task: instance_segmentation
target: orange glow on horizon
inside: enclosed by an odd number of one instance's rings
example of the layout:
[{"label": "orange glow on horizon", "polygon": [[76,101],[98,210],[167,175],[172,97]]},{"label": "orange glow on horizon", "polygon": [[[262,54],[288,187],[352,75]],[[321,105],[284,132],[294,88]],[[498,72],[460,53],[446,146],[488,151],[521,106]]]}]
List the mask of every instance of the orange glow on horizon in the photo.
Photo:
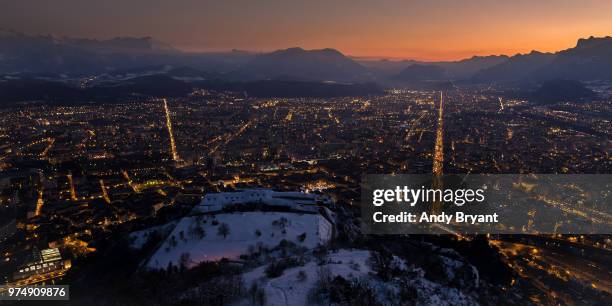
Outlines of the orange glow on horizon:
[{"label": "orange glow on horizon", "polygon": [[52,34],[62,36],[107,39],[119,36],[143,37],[148,36],[186,51],[226,51],[234,49],[265,52],[297,46],[307,49],[333,48],[354,57],[429,60],[458,60],[477,55],[511,55],[533,51],[554,52],[575,46],[577,39],[592,36],[600,37],[612,35],[612,1],[592,0],[517,0],[513,1],[491,0],[446,0],[424,1],[385,0],[283,1],[278,0],[256,1],[202,1],[190,0],[166,2],[153,6],[146,0],[121,1],[113,0],[92,3],[73,0],[66,0],[57,5],[41,6],[22,0],[0,11],[1,27],[31,34]]},{"label": "orange glow on horizon", "polygon": [[[482,42],[484,48],[464,49],[459,48],[455,49],[450,45],[445,46],[443,42],[437,43],[428,48],[413,48],[408,45],[403,47],[399,44],[387,48],[381,47],[371,48],[365,47],[345,48],[328,45],[311,44],[307,45],[300,45],[299,47],[309,50],[314,49],[335,48],[347,56],[362,60],[407,60],[430,61],[455,61],[470,58],[474,56],[504,55],[511,56],[518,54],[525,54],[535,51],[546,53],[553,53],[575,47],[578,39],[587,38],[591,36],[598,37],[612,36],[612,32],[608,33],[598,33],[573,36],[565,38],[546,41],[540,41],[536,39],[533,41],[522,43],[517,41],[514,46],[512,42],[504,42],[505,47],[491,48],[499,44],[494,41],[488,42]],[[232,48],[199,48],[194,46],[184,45],[177,45],[176,47],[185,52],[229,52]],[[238,49],[243,51],[263,53],[294,47],[294,45],[280,46],[258,49]],[[437,44],[439,48],[434,48]]]}]

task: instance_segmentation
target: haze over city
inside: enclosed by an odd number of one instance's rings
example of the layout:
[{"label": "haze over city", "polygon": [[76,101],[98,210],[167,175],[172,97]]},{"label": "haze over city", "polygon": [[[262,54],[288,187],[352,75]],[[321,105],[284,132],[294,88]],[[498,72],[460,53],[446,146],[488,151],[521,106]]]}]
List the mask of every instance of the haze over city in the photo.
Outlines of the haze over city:
[{"label": "haze over city", "polygon": [[120,36],[150,36],[185,51],[224,51],[235,49],[264,52],[297,46],[307,49],[334,48],[355,57],[437,60],[456,60],[478,55],[527,53],[533,50],[551,52],[573,47],[577,37],[605,36],[612,27],[612,2],[606,1],[436,1],[278,1],[148,1],[144,0],[88,2],[72,0],[46,2],[25,0],[3,5],[0,15],[0,28],[16,30],[24,33],[104,39]]}]

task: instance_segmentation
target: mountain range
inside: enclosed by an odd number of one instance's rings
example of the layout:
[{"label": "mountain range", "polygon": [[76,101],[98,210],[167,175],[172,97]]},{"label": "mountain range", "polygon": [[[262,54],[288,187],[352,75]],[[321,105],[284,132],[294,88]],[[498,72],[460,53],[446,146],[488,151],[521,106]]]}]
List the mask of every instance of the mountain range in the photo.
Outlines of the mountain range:
[{"label": "mountain range", "polygon": [[368,71],[365,67],[334,49],[306,50],[296,47],[255,56],[255,57],[236,72],[241,77],[251,79],[267,79],[290,78],[309,80],[334,81],[345,81],[362,80],[366,77]]},{"label": "mountain range", "polygon": [[251,58],[254,54],[246,52],[236,51],[217,53],[188,53],[177,50],[166,44],[156,41],[149,37],[119,37],[107,40],[84,39],[60,37],[56,37],[49,35],[30,35],[0,29],[0,74],[16,74],[27,73],[32,74],[81,75],[95,75],[123,70],[140,69],[145,67],[169,65],[176,66],[187,66],[208,71],[232,71]]},{"label": "mountain range", "polygon": [[193,53],[183,52],[149,37],[121,37],[105,40],[70,38],[46,35],[28,35],[12,31],[0,30],[0,80],[2,75],[40,77],[55,79],[94,75],[100,80],[132,77],[163,73],[182,80],[200,80],[220,79],[234,81],[279,80],[349,83],[375,82],[386,85],[392,85],[430,80],[476,82],[539,82],[552,79],[593,80],[612,80],[612,37],[579,39],[575,47],[552,53],[532,52],[525,54],[489,56],[478,56],[458,61],[426,62],[412,61],[362,60],[349,57],[334,49],[307,50],[297,47],[266,53],[237,51],[210,53]]}]

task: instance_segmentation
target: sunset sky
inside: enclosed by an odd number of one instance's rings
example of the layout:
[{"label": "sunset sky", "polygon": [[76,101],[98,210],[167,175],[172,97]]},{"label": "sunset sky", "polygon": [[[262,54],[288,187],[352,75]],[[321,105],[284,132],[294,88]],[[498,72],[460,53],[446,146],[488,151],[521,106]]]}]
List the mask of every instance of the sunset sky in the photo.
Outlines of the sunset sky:
[{"label": "sunset sky", "polygon": [[150,36],[186,51],[219,51],[233,49],[265,51],[297,46],[310,49],[331,47],[351,56],[383,58],[406,58],[426,60],[440,60],[459,59],[476,55],[525,53],[532,50],[555,51],[572,47],[580,37],[612,35],[612,0],[567,1],[563,0],[515,1],[462,1],[352,0],[306,0],[302,1],[236,0],[205,1],[191,0],[166,1],[158,0],[110,0],[100,1],[66,0],[38,1],[26,0],[0,1],[0,27],[30,34],[48,34],[105,39],[117,36]]}]

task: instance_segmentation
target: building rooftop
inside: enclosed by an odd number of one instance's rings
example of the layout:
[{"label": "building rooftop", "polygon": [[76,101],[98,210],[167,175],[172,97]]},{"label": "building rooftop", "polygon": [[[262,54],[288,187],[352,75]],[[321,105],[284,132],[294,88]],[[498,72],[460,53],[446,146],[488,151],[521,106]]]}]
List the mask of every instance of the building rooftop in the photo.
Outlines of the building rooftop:
[{"label": "building rooftop", "polygon": [[212,212],[219,211],[226,207],[239,204],[263,204],[271,206],[275,206],[284,207],[296,210],[308,212],[316,212],[318,206],[330,206],[334,203],[329,196],[311,193],[297,192],[286,192],[276,191],[269,189],[247,189],[234,192],[227,192],[207,194],[200,203],[193,209],[202,212]]}]

